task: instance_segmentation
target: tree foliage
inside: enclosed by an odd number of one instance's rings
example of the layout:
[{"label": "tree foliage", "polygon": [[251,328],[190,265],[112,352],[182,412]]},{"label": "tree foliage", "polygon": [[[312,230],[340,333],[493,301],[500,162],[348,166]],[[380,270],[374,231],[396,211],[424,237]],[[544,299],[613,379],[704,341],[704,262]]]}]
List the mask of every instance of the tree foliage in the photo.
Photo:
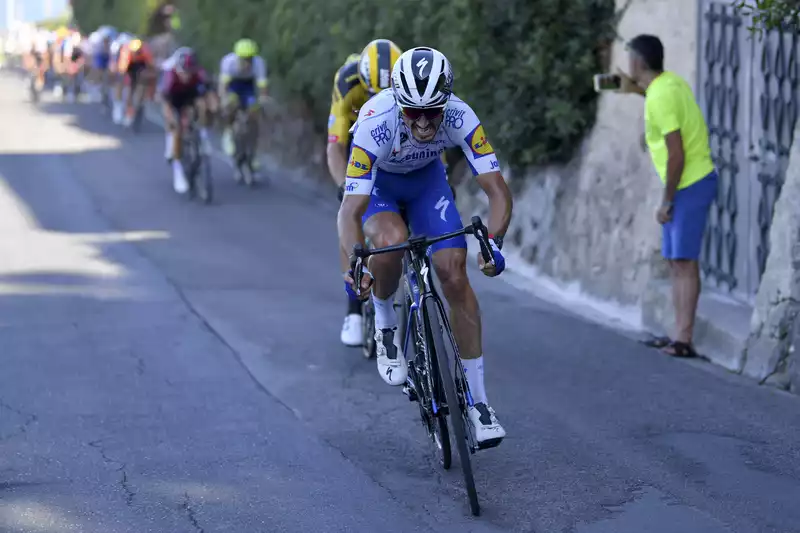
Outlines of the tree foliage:
[{"label": "tree foliage", "polygon": [[[391,38],[403,49],[423,45],[436,47],[450,58],[455,71],[455,92],[475,109],[502,155],[517,166],[567,160],[595,120],[596,102],[591,76],[601,70],[599,48],[614,36],[615,0],[423,0],[378,3],[362,0],[184,0],[177,2],[182,22],[181,39],[195,48],[204,64],[216,67],[221,57],[231,50],[235,40],[245,36],[257,40],[268,62],[272,92],[288,104],[299,101],[309,108],[321,133],[327,121],[333,76],[348,54],[359,52],[373,38]],[[93,27],[104,23],[140,27],[143,13],[151,11],[152,0],[75,0],[77,18],[82,23],[91,17]],[[112,5],[113,18],[98,19],[104,5]]]},{"label": "tree foliage", "polygon": [[737,0],[732,3],[740,13],[752,16],[753,22],[750,29],[758,33],[765,30],[790,27],[796,32],[800,27],[800,1],[796,0],[757,0],[747,2],[743,0]]}]

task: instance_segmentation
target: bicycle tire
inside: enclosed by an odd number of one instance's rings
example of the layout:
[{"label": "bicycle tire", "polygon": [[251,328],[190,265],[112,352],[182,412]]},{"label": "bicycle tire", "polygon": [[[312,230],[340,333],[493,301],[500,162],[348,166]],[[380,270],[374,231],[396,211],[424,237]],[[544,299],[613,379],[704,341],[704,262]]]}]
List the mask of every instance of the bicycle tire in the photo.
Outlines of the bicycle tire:
[{"label": "bicycle tire", "polygon": [[197,194],[196,185],[196,179],[198,168],[199,155],[197,153],[197,148],[191,136],[183,140],[183,143],[181,151],[181,163],[184,170],[184,174],[189,186],[188,195],[190,199]]},{"label": "bicycle tire", "polygon": [[35,104],[39,102],[39,92],[36,86],[37,82],[38,81],[33,77],[29,86],[29,91],[32,102]]},{"label": "bicycle tire", "polygon": [[[426,428],[429,437],[437,449],[437,456],[441,465],[444,470],[449,470],[452,465],[452,448],[448,426],[445,412],[441,410],[434,415],[431,413],[432,417],[427,414],[425,405],[429,402],[425,395],[424,385],[419,381],[419,377],[414,369],[414,365],[411,365],[410,372],[414,377],[414,381],[417,386],[416,393],[420,411],[420,415]],[[411,316],[411,326],[413,327],[414,345],[417,343],[417,316]],[[431,379],[441,382],[440,374],[438,368],[432,368],[428,370],[433,374]],[[406,305],[409,305],[411,300],[407,299]],[[416,360],[417,349],[413,355]]]},{"label": "bicycle tire", "polygon": [[480,508],[471,465],[471,461],[463,415],[461,412],[459,399],[456,393],[455,384],[449,367],[450,355],[445,345],[442,324],[439,315],[441,311],[436,298],[429,297],[425,301],[425,308],[426,333],[429,343],[433,345],[436,362],[438,366],[442,385],[444,389],[454,435],[458,450],[470,508],[473,516],[480,516]]},{"label": "bicycle tire", "polygon": [[[210,158],[206,155],[199,155],[199,165],[198,174],[202,183],[199,196],[201,200],[207,205],[213,201],[213,183],[211,173],[211,169]],[[195,178],[195,183],[198,181]]]},{"label": "bicycle tire", "polygon": [[135,111],[134,118],[131,125],[133,127],[131,128],[134,133],[138,133],[141,131],[141,127],[143,120],[144,110],[144,106],[141,102],[137,107]]},{"label": "bicycle tire", "polygon": [[363,302],[361,311],[362,319],[362,354],[366,360],[376,357],[377,349],[377,345],[375,339],[375,324],[374,320],[375,314],[371,300],[367,300]]}]

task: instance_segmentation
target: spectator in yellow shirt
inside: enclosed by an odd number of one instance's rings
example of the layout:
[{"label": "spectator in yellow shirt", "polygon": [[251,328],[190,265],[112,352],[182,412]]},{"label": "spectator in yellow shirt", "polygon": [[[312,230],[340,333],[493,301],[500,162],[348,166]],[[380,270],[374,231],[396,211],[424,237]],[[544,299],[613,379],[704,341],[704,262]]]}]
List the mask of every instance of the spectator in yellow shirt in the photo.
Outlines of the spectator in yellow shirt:
[{"label": "spectator in yellow shirt", "polygon": [[645,139],[656,170],[664,186],[662,200],[655,217],[662,226],[662,254],[670,263],[676,327],[675,338],[655,338],[648,344],[662,349],[673,356],[692,357],[697,355],[692,344],[693,330],[701,283],[698,263],[710,205],[716,196],[718,178],[710,153],[707,125],[689,84],[677,74],[664,70],[664,49],[659,37],[651,35],[639,35],[629,42],[630,76],[620,72],[622,80],[621,92],[640,94],[645,97]]}]

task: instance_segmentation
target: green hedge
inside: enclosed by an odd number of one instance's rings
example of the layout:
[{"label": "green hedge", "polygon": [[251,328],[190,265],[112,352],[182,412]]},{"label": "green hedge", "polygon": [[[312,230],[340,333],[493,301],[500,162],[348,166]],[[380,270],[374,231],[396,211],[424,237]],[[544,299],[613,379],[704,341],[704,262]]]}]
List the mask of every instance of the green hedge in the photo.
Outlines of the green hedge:
[{"label": "green hedge", "polygon": [[104,25],[112,25],[120,30],[139,35],[150,35],[156,32],[154,16],[158,9],[168,2],[161,0],[72,0],[73,16],[79,27],[85,33],[89,33]]},{"label": "green hedge", "polygon": [[[245,35],[258,40],[268,61],[272,92],[287,103],[298,100],[311,107],[320,133],[326,125],[333,75],[348,54],[359,51],[369,40],[380,37],[394,40],[403,48],[424,45],[436,47],[451,59],[455,73],[455,92],[476,109],[499,152],[515,166],[568,160],[595,118],[596,98],[591,81],[592,75],[601,70],[598,49],[614,35],[614,0],[424,0],[378,3],[364,0],[178,0],[182,24],[181,39],[197,49],[203,63],[215,69],[222,55],[230,51],[235,40]],[[86,3],[125,5],[137,4],[137,0],[82,0]],[[83,20],[82,14],[76,9],[76,18]]]}]

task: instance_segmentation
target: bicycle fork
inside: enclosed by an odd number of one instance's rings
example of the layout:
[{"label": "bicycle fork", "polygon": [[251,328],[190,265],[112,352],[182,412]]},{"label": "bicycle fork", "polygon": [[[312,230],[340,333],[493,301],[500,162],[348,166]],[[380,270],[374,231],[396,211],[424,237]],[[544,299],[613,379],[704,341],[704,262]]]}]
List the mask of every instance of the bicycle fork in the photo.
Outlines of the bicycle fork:
[{"label": "bicycle fork", "polygon": [[[440,412],[440,406],[437,401],[433,384],[434,374],[438,375],[438,369],[432,368],[430,364],[422,376],[417,371],[416,363],[419,357],[427,354],[419,354],[415,348],[413,358],[410,362],[410,370],[406,385],[403,388],[403,392],[408,396],[410,401],[419,401],[419,390],[416,383],[413,381],[412,376],[426,381],[425,385],[428,392],[425,396],[428,396],[431,404],[431,411],[434,416]],[[411,288],[412,300],[407,319],[405,335],[403,345],[404,354],[407,353],[408,347],[411,340],[411,335],[417,335],[417,328],[412,332],[411,325],[415,318],[418,326],[420,325],[421,314],[420,310],[421,302],[421,298],[420,289],[416,277],[416,272],[413,271],[409,273],[409,283]]]}]

